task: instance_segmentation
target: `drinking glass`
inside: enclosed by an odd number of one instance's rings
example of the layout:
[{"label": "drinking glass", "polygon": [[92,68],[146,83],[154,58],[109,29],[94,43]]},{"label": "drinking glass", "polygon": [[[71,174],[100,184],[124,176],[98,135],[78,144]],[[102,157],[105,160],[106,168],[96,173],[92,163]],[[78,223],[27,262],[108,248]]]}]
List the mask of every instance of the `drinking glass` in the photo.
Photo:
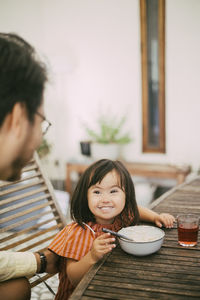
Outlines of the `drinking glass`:
[{"label": "drinking glass", "polygon": [[177,220],[178,236],[178,242],[181,246],[190,247],[197,245],[198,234],[199,226],[199,216],[192,214],[181,214],[177,216]]}]

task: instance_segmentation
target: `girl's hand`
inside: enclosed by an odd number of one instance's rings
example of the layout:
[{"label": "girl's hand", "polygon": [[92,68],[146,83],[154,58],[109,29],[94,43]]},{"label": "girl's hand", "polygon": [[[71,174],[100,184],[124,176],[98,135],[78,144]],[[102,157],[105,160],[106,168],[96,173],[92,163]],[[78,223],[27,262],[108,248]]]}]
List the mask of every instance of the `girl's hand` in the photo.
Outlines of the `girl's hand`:
[{"label": "girl's hand", "polygon": [[93,244],[91,250],[83,257],[78,261],[73,259],[68,258],[67,261],[66,268],[66,272],[71,283],[74,287],[78,284],[84,275],[89,269],[94,264],[107,253],[111,251],[115,246],[116,245],[112,243],[115,241],[115,238],[111,237],[110,233],[105,233],[98,237],[93,241]]},{"label": "girl's hand", "polygon": [[93,245],[91,251],[91,255],[95,263],[100,259],[106,254],[110,252],[116,245],[112,243],[115,241],[115,238],[111,237],[110,233],[105,233],[101,235],[94,240]]},{"label": "girl's hand", "polygon": [[154,219],[155,224],[159,227],[162,227],[163,225],[167,228],[172,228],[173,226],[174,221],[175,223],[175,218],[171,215],[167,213],[161,213],[160,215],[156,215]]}]

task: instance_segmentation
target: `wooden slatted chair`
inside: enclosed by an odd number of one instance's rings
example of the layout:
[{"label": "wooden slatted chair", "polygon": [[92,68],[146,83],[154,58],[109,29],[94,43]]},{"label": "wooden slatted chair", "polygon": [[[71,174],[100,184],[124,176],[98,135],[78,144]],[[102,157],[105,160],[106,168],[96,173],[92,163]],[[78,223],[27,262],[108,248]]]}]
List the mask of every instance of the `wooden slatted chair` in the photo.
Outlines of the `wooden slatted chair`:
[{"label": "wooden slatted chair", "polygon": [[[57,232],[61,230],[66,224],[66,217],[63,215],[55,197],[53,188],[49,180],[42,169],[41,163],[36,152],[34,158],[23,170],[22,179],[14,182],[15,183],[0,182],[0,250],[17,251],[32,251],[30,252],[42,251],[46,249]],[[34,276],[30,278],[31,287],[33,287],[52,276],[52,275],[44,273],[40,275],[40,278]]]}]

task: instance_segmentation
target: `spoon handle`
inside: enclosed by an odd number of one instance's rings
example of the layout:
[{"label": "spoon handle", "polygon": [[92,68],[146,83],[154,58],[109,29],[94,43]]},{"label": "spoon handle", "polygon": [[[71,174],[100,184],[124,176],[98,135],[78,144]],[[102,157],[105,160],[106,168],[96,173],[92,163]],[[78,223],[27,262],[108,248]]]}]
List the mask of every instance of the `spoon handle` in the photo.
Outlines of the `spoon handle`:
[{"label": "spoon handle", "polygon": [[123,235],[113,231],[106,228],[102,228],[102,231],[106,233],[109,233],[120,238],[127,239],[125,240],[133,241],[133,240]]}]

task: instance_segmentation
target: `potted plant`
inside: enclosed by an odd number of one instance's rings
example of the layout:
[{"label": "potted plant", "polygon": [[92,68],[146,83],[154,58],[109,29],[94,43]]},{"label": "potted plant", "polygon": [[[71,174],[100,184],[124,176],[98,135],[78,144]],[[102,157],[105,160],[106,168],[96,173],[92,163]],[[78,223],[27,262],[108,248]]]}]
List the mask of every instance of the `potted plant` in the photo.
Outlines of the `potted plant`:
[{"label": "potted plant", "polygon": [[128,133],[122,131],[126,118],[125,116],[118,118],[115,117],[111,118],[104,115],[99,117],[97,121],[97,129],[95,130],[86,126],[85,127],[86,131],[89,136],[91,140],[91,155],[94,160],[105,158],[111,159],[115,160],[115,159],[119,158],[121,146],[125,144],[130,143],[132,139]]},{"label": "potted plant", "polygon": [[37,150],[37,152],[40,158],[41,159],[47,156],[51,151],[52,146],[51,146],[47,140],[48,139],[43,138],[43,139],[40,145]]}]

